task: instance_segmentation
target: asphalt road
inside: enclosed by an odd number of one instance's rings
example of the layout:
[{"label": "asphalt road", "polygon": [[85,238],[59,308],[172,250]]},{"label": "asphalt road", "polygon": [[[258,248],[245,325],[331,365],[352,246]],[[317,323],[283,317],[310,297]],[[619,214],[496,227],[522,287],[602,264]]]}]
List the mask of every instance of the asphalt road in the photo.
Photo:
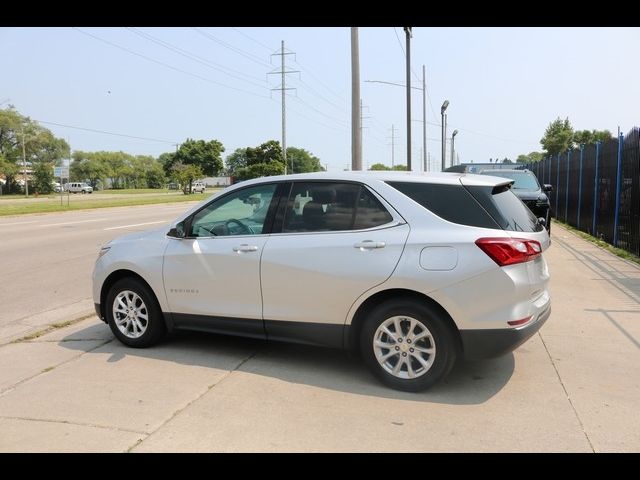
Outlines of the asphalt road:
[{"label": "asphalt road", "polygon": [[187,202],[178,204],[163,204],[134,207],[120,207],[49,214],[0,217],[0,344],[28,334],[47,325],[74,318],[83,313],[90,314],[93,310],[91,295],[91,272],[100,246],[116,236],[135,231],[158,227],[169,222],[198,202]]}]

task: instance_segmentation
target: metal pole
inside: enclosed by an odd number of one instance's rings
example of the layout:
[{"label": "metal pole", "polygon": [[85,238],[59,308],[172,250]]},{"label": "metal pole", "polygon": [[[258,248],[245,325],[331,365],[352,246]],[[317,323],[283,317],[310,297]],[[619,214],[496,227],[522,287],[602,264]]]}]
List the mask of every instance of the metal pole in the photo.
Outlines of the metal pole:
[{"label": "metal pole", "polygon": [[426,82],[425,65],[423,65],[423,76],[422,80],[423,86],[423,170],[424,172],[428,171],[427,156],[426,133]]},{"label": "metal pole", "polygon": [[599,162],[600,144],[599,140],[596,144],[595,170],[594,181],[594,195],[593,210],[593,214],[592,235],[597,237],[596,233],[597,217],[598,193],[598,178]]},{"label": "metal pole", "polygon": [[411,71],[410,60],[410,49],[411,27],[404,27],[406,35],[406,83],[407,111],[407,170],[412,171],[411,153],[412,155],[411,148],[411,80],[410,75]]},{"label": "metal pole", "polygon": [[577,220],[577,229],[580,229],[580,221],[581,205],[582,185],[583,155],[584,149],[584,145],[581,145],[580,148],[579,172],[579,182],[578,197]]},{"label": "metal pole", "polygon": [[568,223],[568,216],[569,194],[569,190],[570,166],[571,150],[567,150],[567,177],[566,181],[565,204],[565,223]]},{"label": "metal pole", "polygon": [[559,190],[560,186],[560,153],[556,158],[556,211],[556,218],[558,218],[558,199],[560,198],[560,194]]},{"label": "metal pole", "polygon": [[26,168],[26,157],[25,140],[24,127],[21,122],[22,143],[23,157],[23,178],[25,186],[25,196],[28,197],[28,184]]},{"label": "metal pole", "polygon": [[359,63],[359,54],[358,27],[351,27],[351,56],[352,78],[352,170],[362,170],[361,140],[360,117],[360,86]]},{"label": "metal pole", "polygon": [[616,248],[618,245],[618,235],[619,213],[620,203],[621,187],[622,165],[622,154],[623,138],[623,134],[619,133],[618,140],[617,170],[616,181],[616,199],[614,217],[614,229],[613,244]]},{"label": "metal pole", "polygon": [[443,163],[445,163],[444,167],[446,168],[446,149],[447,121],[447,115],[445,112],[444,119],[444,132],[443,143],[444,141],[443,148]]},{"label": "metal pole", "polygon": [[[282,93],[282,141],[283,159],[285,167],[285,176],[287,173],[286,143],[286,104],[285,97],[286,92],[285,77],[285,58],[284,51],[285,53],[284,39],[281,42],[282,55],[281,53],[281,71]],[[293,168],[291,172],[293,174]]]}]

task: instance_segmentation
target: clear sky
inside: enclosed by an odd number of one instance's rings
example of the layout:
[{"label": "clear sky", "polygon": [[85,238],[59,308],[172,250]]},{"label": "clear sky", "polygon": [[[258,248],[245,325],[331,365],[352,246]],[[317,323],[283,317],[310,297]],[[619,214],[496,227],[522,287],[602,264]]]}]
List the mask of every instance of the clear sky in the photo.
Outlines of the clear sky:
[{"label": "clear sky", "polygon": [[[69,140],[74,150],[122,150],[129,153],[159,155],[188,138],[221,140],[225,147],[224,157],[239,147],[254,146],[271,139],[281,140],[281,106],[278,77],[266,73],[279,68],[280,57],[272,57],[284,39],[286,50],[297,54],[287,56],[287,69],[301,71],[287,75],[287,87],[297,88],[287,97],[287,145],[308,149],[333,171],[349,167],[351,162],[350,117],[351,75],[350,29],[309,27],[167,28],[0,28],[0,56],[3,60],[0,78],[0,108],[10,104],[36,120],[148,138],[139,140],[42,123],[56,134]],[[448,136],[458,128],[455,146],[461,162],[486,161],[491,157],[515,159],[519,154],[541,149],[539,141],[550,120],[568,116],[575,129],[608,129],[615,134],[619,125],[624,133],[640,122],[640,63],[638,59],[640,28],[414,28],[411,46],[413,86],[422,87],[422,64],[427,66],[427,147],[433,169],[440,167],[440,105],[448,99]],[[359,28],[361,93],[364,105],[363,164],[391,163],[391,125],[396,129],[395,162],[406,163],[406,89],[365,80],[405,83],[404,33],[402,27]],[[412,89],[412,148],[414,165],[419,165],[422,145],[422,92]]]}]

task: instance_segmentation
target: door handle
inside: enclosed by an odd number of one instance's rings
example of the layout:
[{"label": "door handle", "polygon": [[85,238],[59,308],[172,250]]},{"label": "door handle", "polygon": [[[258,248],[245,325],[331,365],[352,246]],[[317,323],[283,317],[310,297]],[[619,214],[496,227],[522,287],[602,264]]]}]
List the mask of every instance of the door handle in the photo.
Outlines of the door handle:
[{"label": "door handle", "polygon": [[240,245],[232,248],[235,253],[252,252],[256,251],[258,250],[258,246],[245,244]]},{"label": "door handle", "polygon": [[385,242],[377,242],[370,240],[364,240],[366,241],[359,242],[355,244],[354,243],[354,248],[358,248],[362,251],[376,249],[383,248],[387,245],[386,244]]}]

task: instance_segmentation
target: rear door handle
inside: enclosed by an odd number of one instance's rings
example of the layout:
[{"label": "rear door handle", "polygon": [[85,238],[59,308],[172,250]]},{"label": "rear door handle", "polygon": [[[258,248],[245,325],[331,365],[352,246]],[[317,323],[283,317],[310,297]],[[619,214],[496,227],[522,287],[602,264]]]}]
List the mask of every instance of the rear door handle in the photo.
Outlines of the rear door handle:
[{"label": "rear door handle", "polygon": [[257,251],[258,250],[258,246],[245,244],[241,244],[241,245],[233,247],[233,251],[236,253],[251,252]]},{"label": "rear door handle", "polygon": [[383,248],[387,245],[386,244],[385,242],[377,242],[370,240],[364,240],[366,241],[359,242],[355,244],[354,243],[354,248],[358,248],[362,251],[376,249]]}]

